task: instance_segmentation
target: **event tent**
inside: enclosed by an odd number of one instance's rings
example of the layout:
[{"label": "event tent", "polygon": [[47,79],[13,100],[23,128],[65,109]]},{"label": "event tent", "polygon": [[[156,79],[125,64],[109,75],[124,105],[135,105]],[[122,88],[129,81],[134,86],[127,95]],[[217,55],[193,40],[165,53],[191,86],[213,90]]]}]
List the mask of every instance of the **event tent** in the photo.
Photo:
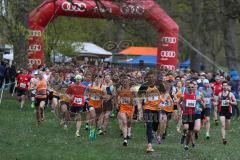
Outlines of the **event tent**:
[{"label": "event tent", "polygon": [[127,62],[127,64],[139,64],[140,61],[141,63],[141,61],[145,63],[143,64],[147,64],[152,65],[150,64],[155,65],[156,63],[156,56],[139,56],[135,58],[130,61]]}]

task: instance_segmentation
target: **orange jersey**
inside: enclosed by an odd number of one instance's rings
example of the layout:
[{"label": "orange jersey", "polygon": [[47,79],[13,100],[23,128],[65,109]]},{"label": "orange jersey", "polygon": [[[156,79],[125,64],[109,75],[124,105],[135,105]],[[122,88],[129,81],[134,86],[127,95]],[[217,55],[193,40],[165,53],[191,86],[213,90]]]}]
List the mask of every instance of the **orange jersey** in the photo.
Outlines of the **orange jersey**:
[{"label": "orange jersey", "polygon": [[102,105],[102,97],[104,93],[102,88],[100,87],[95,86],[91,86],[89,89],[90,94],[89,95],[89,106],[91,106],[95,108],[100,108]]},{"label": "orange jersey", "polygon": [[36,98],[46,98],[47,96],[47,84],[46,80],[42,79],[44,80],[39,80],[37,84],[36,91]]},{"label": "orange jersey", "polygon": [[122,113],[128,113],[126,114],[130,117],[132,117],[134,110],[133,102],[134,98],[134,95],[132,91],[129,90],[131,89],[123,89],[119,91],[118,92],[119,107],[119,111]]},{"label": "orange jersey", "polygon": [[168,94],[164,94],[166,95],[160,95],[160,102],[161,100],[160,105],[160,110],[163,110],[167,112],[173,112],[173,102],[171,96]]},{"label": "orange jersey", "polygon": [[176,98],[173,98],[173,100],[175,104],[176,106],[177,104],[180,98],[181,99],[183,96],[183,94],[181,90],[176,90],[178,91],[174,94],[176,94]]},{"label": "orange jersey", "polygon": [[148,87],[148,88],[146,92],[146,101],[144,105],[144,109],[146,110],[147,109],[151,110],[156,111],[158,110],[158,106],[160,103],[160,95],[159,91],[156,86],[152,87]]}]

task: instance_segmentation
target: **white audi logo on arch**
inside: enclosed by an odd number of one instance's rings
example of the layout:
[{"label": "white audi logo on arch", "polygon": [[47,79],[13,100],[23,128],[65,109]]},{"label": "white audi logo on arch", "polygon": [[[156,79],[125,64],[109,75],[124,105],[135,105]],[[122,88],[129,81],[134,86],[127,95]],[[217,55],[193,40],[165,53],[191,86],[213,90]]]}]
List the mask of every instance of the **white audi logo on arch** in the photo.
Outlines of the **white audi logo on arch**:
[{"label": "white audi logo on arch", "polygon": [[85,12],[87,7],[85,3],[81,2],[75,2],[72,4],[69,2],[63,2],[62,4],[62,8],[64,11],[77,12]]},{"label": "white audi logo on arch", "polygon": [[175,70],[177,68],[173,65],[164,65],[162,66],[170,70]]},{"label": "white audi logo on arch", "polygon": [[41,59],[29,59],[29,64],[34,65],[41,65]]},{"label": "white audi logo on arch", "polygon": [[165,43],[171,44],[175,44],[177,41],[176,37],[162,37],[162,42]]},{"label": "white audi logo on arch", "polygon": [[166,58],[172,58],[176,57],[176,52],[172,51],[161,51],[161,57]]}]

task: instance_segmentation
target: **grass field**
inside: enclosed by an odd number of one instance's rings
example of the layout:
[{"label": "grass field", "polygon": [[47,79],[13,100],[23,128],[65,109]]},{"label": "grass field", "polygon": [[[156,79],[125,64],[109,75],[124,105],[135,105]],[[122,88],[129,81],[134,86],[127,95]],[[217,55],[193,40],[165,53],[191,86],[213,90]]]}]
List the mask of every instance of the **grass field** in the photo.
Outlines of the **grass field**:
[{"label": "grass field", "polygon": [[122,139],[120,137],[116,119],[111,119],[108,135],[98,136],[96,141],[90,142],[87,137],[87,131],[82,130],[80,138],[74,138],[75,128],[75,123],[72,123],[70,128],[66,131],[60,128],[58,119],[48,110],[46,112],[46,120],[39,129],[35,128],[35,115],[29,104],[24,111],[19,111],[18,104],[15,100],[3,100],[3,103],[0,107],[0,160],[146,160],[150,159],[175,160],[185,159],[208,160],[239,160],[240,158],[240,126],[238,121],[234,120],[232,123],[232,129],[227,133],[228,145],[224,146],[222,143],[220,136],[220,127],[213,126],[211,132],[211,140],[204,140],[205,133],[204,129],[202,129],[199,140],[197,142],[197,147],[193,149],[191,147],[188,153],[184,152],[182,145],[179,144],[180,135],[175,132],[175,124],[171,121],[168,138],[160,145],[154,144],[155,153],[149,154],[145,153],[146,145],[145,129],[142,121],[134,125],[133,132],[134,138],[129,141],[129,147],[122,147]]}]

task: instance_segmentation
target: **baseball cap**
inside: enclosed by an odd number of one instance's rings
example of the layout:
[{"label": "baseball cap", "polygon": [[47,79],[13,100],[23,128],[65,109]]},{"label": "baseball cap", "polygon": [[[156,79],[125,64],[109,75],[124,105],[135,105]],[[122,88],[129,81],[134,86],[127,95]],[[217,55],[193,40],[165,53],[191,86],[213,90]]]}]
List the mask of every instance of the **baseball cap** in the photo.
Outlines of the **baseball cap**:
[{"label": "baseball cap", "polygon": [[209,80],[208,79],[204,79],[203,82],[203,84],[209,84]]},{"label": "baseball cap", "polygon": [[84,78],[80,75],[76,75],[74,79],[77,80],[82,80]]}]

